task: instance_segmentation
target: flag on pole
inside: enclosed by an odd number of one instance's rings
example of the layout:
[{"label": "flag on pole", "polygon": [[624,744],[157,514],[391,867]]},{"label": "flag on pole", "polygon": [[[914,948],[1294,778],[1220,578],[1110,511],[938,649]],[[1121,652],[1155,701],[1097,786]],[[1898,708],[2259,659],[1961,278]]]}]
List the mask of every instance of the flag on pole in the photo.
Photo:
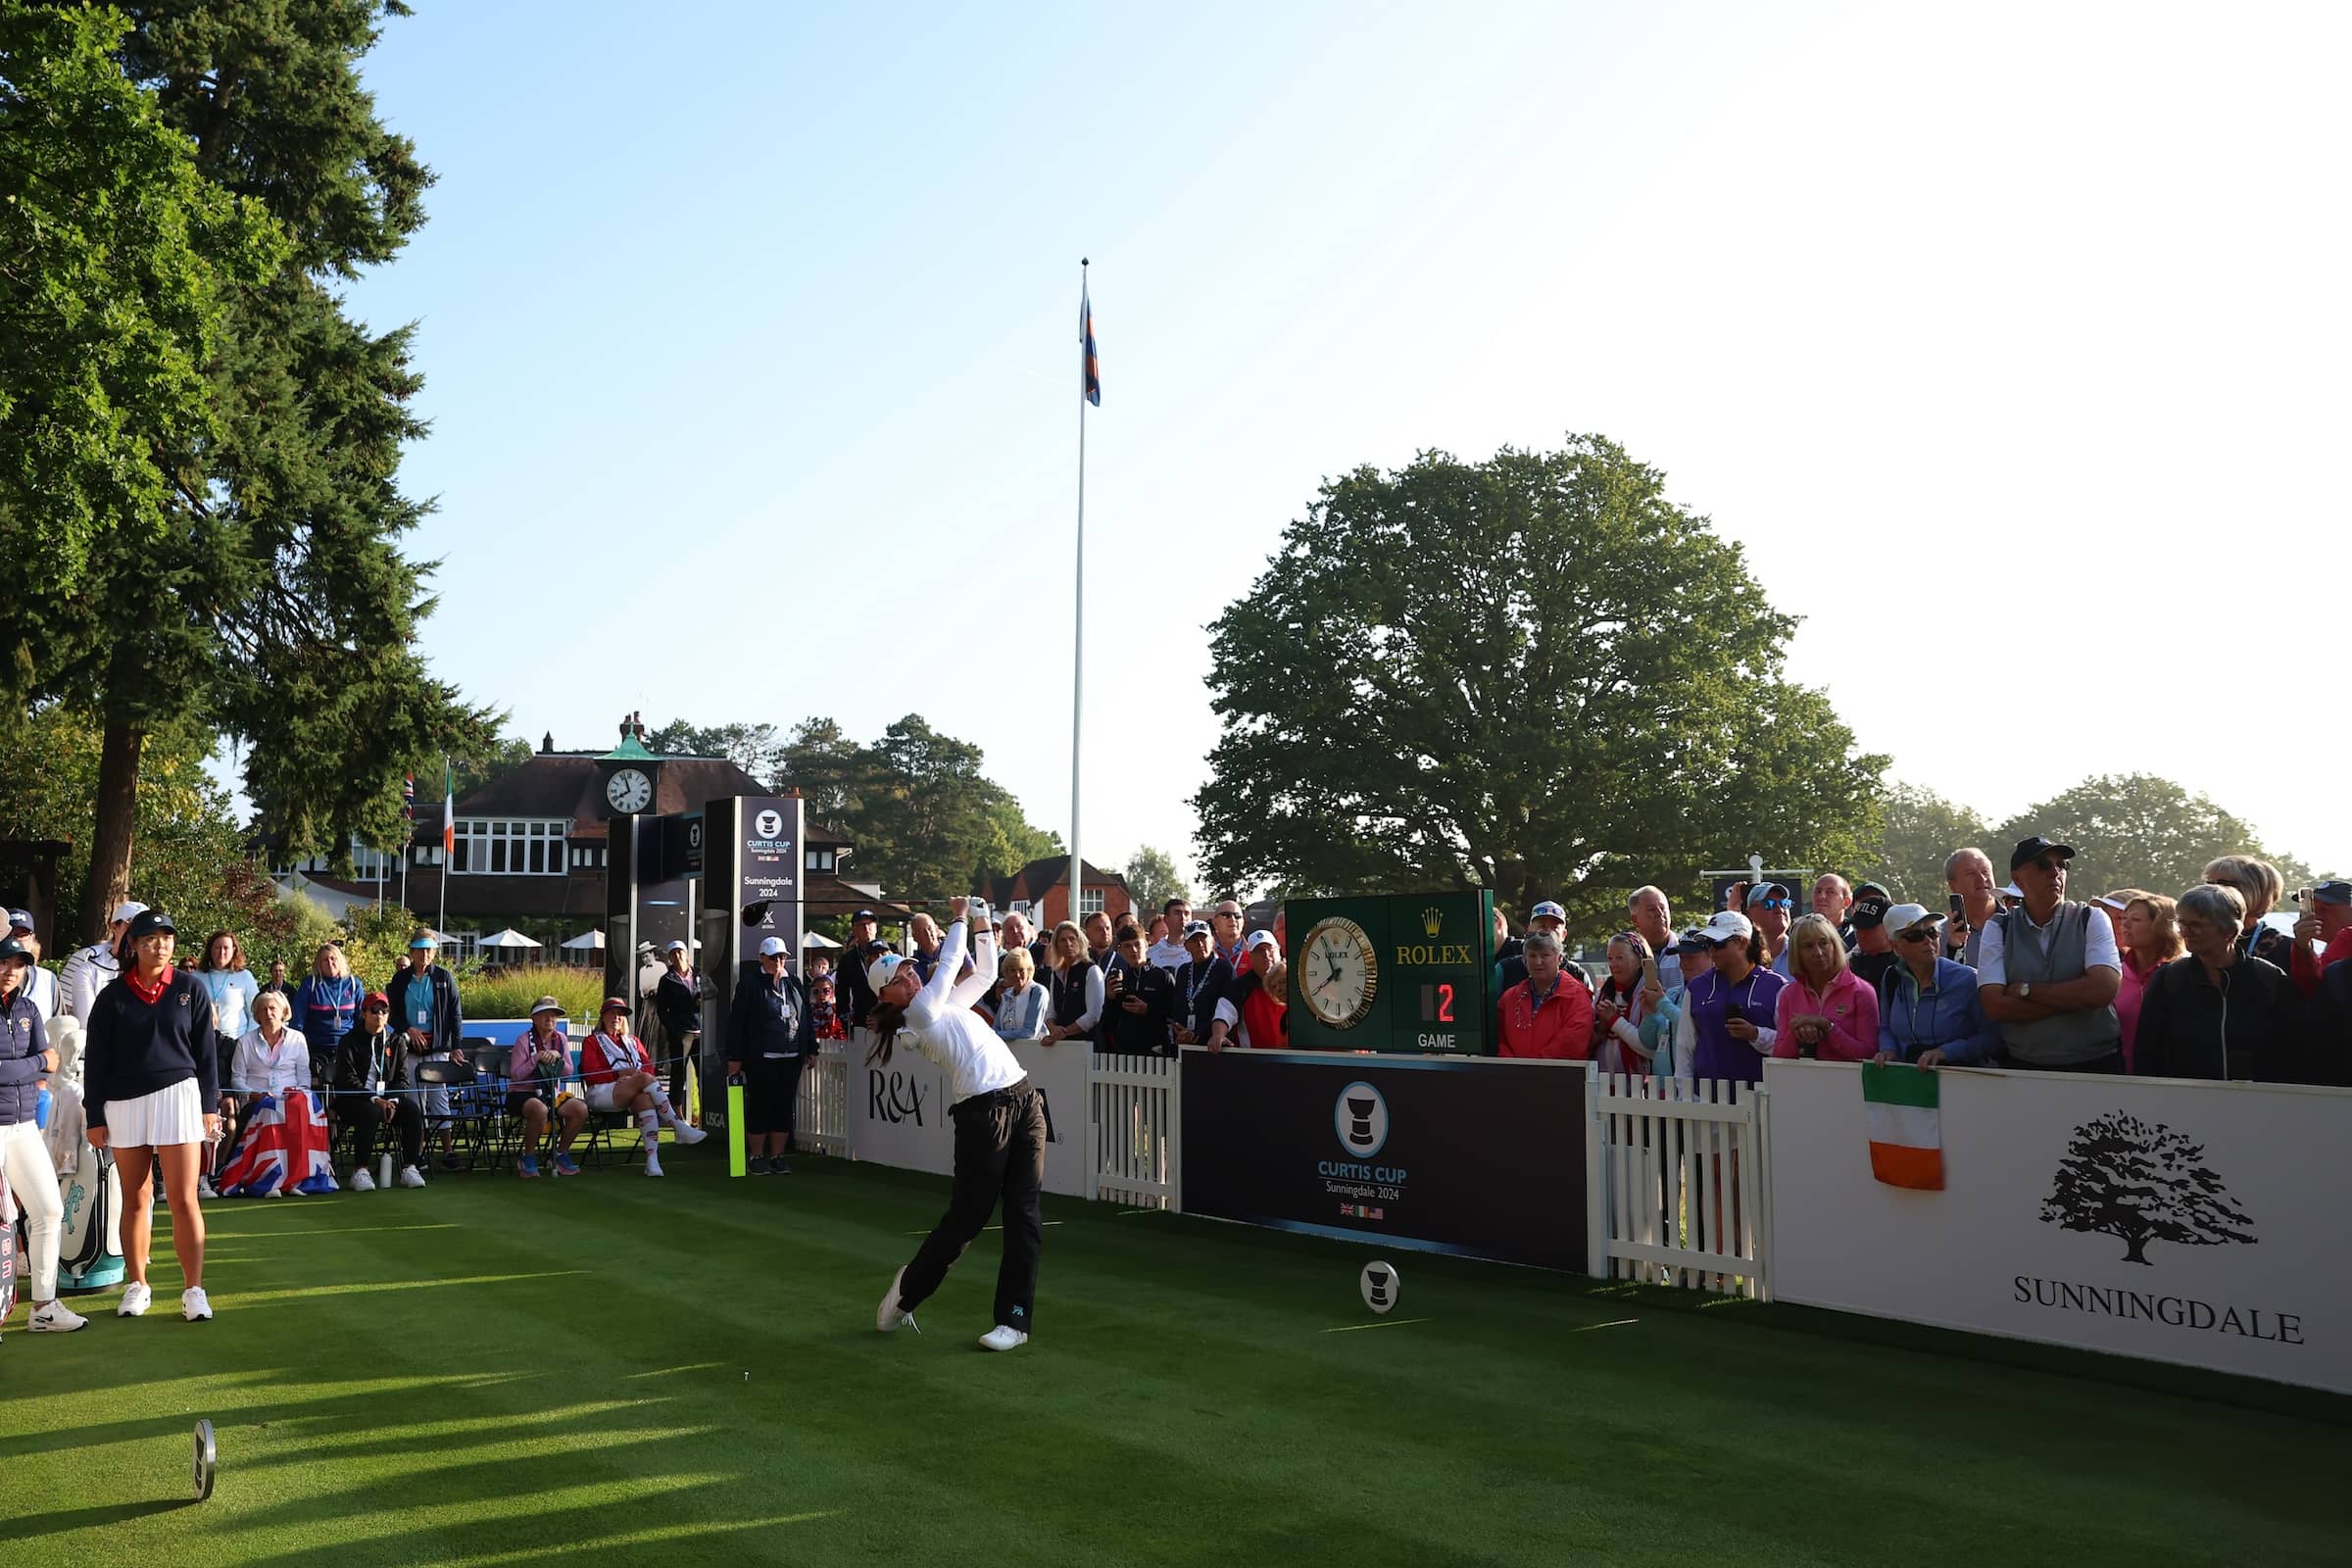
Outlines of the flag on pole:
[{"label": "flag on pole", "polygon": [[1863,1064],[1862,1077],[1872,1171],[1879,1182],[1917,1190],[1939,1191],[1945,1186],[1940,1149],[1939,1073],[1897,1062]]},{"label": "flag on pole", "polygon": [[445,757],[445,799],[442,843],[446,865],[450,857],[454,857],[455,827],[454,803],[454,774]]},{"label": "flag on pole", "polygon": [[416,803],[416,782],[413,772],[404,774],[403,805],[404,823],[407,827],[407,836],[413,839],[413,830]]},{"label": "flag on pole", "polygon": [[1091,322],[1091,303],[1086,285],[1082,282],[1081,335],[1082,351],[1082,393],[1087,402],[1099,407],[1102,401],[1098,353]]}]

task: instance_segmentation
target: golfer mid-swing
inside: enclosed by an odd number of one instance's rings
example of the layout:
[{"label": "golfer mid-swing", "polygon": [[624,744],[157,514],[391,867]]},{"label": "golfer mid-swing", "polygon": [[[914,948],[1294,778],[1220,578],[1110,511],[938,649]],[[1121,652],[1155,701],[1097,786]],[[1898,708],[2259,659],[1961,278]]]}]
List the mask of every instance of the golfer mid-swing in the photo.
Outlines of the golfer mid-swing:
[{"label": "golfer mid-swing", "polygon": [[[899,1270],[877,1310],[877,1328],[885,1333],[913,1323],[912,1310],[939,1289],[948,1271],[985,1226],[1002,1196],[1004,1241],[995,1298],[995,1328],[978,1342],[989,1350],[1010,1350],[1029,1340],[1042,1237],[1039,1203],[1047,1130],[1041,1100],[1007,1046],[971,1007],[992,986],[999,968],[985,904],[958,898],[950,902],[951,918],[931,980],[924,985],[911,961],[889,953],[873,959],[865,972],[878,1004],[866,1021],[879,1040],[867,1060],[887,1064],[897,1041],[906,1040],[947,1074],[955,1147],[953,1186],[948,1210],[906,1266]],[[967,902],[979,926],[968,977],[958,980],[965,958]]]}]

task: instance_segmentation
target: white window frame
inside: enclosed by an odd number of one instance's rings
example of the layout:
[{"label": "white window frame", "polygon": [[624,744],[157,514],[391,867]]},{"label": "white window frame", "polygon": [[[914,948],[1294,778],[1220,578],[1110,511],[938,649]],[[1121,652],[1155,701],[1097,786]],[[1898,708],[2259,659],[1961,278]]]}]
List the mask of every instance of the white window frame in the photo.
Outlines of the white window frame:
[{"label": "white window frame", "polygon": [[456,851],[449,867],[450,875],[533,876],[562,876],[567,873],[570,820],[513,817],[460,818],[456,821]]},{"label": "white window frame", "polygon": [[1082,886],[1079,894],[1078,916],[1081,920],[1090,915],[1105,912],[1105,890],[1100,887],[1090,888]]}]

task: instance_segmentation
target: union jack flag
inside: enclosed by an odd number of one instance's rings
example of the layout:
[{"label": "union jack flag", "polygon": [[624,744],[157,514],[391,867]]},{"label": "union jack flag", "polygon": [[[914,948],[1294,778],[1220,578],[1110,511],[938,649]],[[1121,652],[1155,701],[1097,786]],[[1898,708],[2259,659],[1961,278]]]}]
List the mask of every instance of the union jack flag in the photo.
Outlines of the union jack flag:
[{"label": "union jack flag", "polygon": [[1081,340],[1082,346],[1082,394],[1088,403],[1100,407],[1102,400],[1099,358],[1091,318],[1091,303],[1086,286],[1082,283]]},{"label": "union jack flag", "polygon": [[279,1186],[312,1197],[339,1190],[329,1162],[328,1134],[323,1114],[314,1095],[292,1090],[281,1100],[269,1094],[253,1097],[243,1134],[231,1160],[215,1178],[216,1189],[224,1197],[264,1198]]}]

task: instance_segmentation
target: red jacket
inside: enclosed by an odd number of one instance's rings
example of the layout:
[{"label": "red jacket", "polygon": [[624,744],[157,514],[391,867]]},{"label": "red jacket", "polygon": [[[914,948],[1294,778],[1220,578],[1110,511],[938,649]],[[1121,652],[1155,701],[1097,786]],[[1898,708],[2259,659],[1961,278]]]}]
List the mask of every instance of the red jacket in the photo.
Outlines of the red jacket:
[{"label": "red jacket", "polygon": [[600,1031],[589,1037],[581,1051],[582,1079],[589,1085],[610,1084],[623,1071],[653,1071],[652,1056],[643,1044],[635,1035],[624,1033],[617,1042]]},{"label": "red jacket", "polygon": [[1532,979],[1510,987],[1500,1002],[1501,1029],[1498,1055],[1578,1060],[1590,1059],[1593,1011],[1591,994],[1577,979],[1563,971],[1557,978],[1552,993],[1539,1004],[1531,991]]},{"label": "red jacket", "polygon": [[2316,996],[2327,968],[2352,956],[2352,927],[2337,933],[2326,946],[2323,952],[2315,955],[2306,944],[2296,943],[2290,961],[2290,975],[2299,991],[2307,999]]}]

